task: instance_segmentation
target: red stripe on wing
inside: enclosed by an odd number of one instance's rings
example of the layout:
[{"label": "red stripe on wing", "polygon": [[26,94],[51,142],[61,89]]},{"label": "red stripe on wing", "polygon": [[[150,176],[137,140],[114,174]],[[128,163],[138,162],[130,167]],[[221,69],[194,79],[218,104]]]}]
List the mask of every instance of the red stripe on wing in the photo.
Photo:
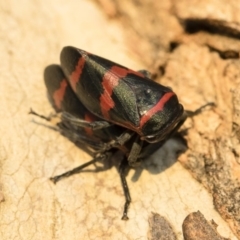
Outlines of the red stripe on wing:
[{"label": "red stripe on wing", "polygon": [[64,98],[65,93],[67,85],[67,83],[66,79],[63,79],[60,84],[59,90],[58,88],[53,94],[53,97],[55,105],[58,109],[59,110],[61,110],[61,104]]},{"label": "red stripe on wing", "polygon": [[103,94],[101,94],[100,99],[100,105],[102,113],[102,116],[103,114],[104,118],[109,119],[109,110],[113,108],[115,105],[115,104],[111,96],[112,96],[113,89],[119,84],[119,80],[120,80],[128,75],[126,74],[133,74],[141,77],[145,77],[144,76],[142,73],[133,71],[133,70],[128,69],[120,67],[121,66],[113,66],[110,70],[106,72],[104,76],[102,81],[102,85],[104,90]]},{"label": "red stripe on wing", "polygon": [[76,91],[76,86],[78,82],[79,80],[80,82],[82,71],[83,73],[83,70],[86,60],[83,55],[79,60],[74,71],[73,71],[69,77],[69,79],[71,86],[74,91]]},{"label": "red stripe on wing", "polygon": [[140,121],[140,130],[146,122],[156,113],[163,110],[164,106],[168,101],[171,97],[175,95],[173,92],[169,92],[165,94],[154,107],[153,107],[143,115]]}]

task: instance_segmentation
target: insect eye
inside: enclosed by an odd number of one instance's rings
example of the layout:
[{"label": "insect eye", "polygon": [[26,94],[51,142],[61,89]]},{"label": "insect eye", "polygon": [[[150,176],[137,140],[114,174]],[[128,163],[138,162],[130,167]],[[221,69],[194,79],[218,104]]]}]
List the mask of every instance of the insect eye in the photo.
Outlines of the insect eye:
[{"label": "insect eye", "polygon": [[147,89],[146,91],[145,89],[145,93],[149,95],[150,93],[151,95],[152,91],[151,89]]}]

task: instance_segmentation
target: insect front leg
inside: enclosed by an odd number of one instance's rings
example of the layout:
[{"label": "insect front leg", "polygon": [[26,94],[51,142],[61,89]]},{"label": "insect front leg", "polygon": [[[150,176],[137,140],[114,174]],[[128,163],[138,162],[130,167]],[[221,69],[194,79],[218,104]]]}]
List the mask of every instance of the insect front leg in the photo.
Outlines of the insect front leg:
[{"label": "insect front leg", "polygon": [[197,115],[201,113],[204,109],[205,108],[208,106],[214,107],[215,105],[215,103],[211,102],[208,103],[200,107],[194,111],[186,110],[185,111],[187,115],[187,117],[192,117]]},{"label": "insect front leg", "polygon": [[139,156],[141,152],[143,144],[143,142],[140,138],[140,136],[137,136],[133,143],[129,154],[127,159],[128,161],[128,163],[130,167],[134,167],[134,168],[138,166],[139,166],[140,162],[141,161],[137,161],[139,160]]},{"label": "insect front leg", "polygon": [[116,148],[122,151],[123,153],[128,154],[129,152],[128,148],[124,146],[126,145],[125,144],[134,134],[134,132],[130,131],[126,130],[128,131],[123,132],[119,137],[114,137],[116,138],[110,141],[111,142],[103,143],[102,148],[103,149],[99,150],[104,152],[110,150],[114,148]]},{"label": "insect front leg", "polygon": [[131,198],[130,193],[126,179],[126,172],[129,168],[130,167],[136,167],[140,164],[139,163],[137,160],[139,159],[139,155],[142,149],[143,141],[139,139],[141,138],[138,136],[137,136],[133,143],[129,154],[127,158],[125,156],[121,163],[119,167],[119,172],[123,189],[124,195],[125,197],[125,201],[123,213],[122,220],[127,220],[129,219],[127,213],[128,213],[128,209],[131,202]]},{"label": "insect front leg", "polygon": [[179,129],[183,124],[187,118],[187,117],[191,117],[195,116],[199,114],[208,106],[215,106],[215,104],[211,102],[200,107],[194,111],[192,111],[186,110],[182,116],[180,120],[177,124],[166,136],[164,140],[152,144],[148,144],[144,147],[139,155],[139,161],[146,158],[157,150],[169,139],[176,134]]},{"label": "insect front leg", "polygon": [[128,186],[126,179],[126,171],[129,167],[128,162],[126,158],[124,158],[121,163],[119,167],[119,173],[121,180],[122,185],[125,198],[125,201],[123,213],[122,220],[127,220],[129,219],[127,213],[128,213],[128,209],[131,201],[131,198]]}]

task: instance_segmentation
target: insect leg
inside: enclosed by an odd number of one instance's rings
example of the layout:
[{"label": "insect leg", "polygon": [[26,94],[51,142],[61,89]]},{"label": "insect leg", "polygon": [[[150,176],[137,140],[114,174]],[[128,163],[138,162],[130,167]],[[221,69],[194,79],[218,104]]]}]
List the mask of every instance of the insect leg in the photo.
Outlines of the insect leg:
[{"label": "insect leg", "polygon": [[124,158],[121,163],[119,167],[119,172],[123,189],[125,198],[124,210],[123,213],[122,220],[127,220],[129,219],[127,214],[128,210],[131,200],[131,198],[128,186],[126,179],[126,173],[127,168],[129,168],[128,162],[126,158]]},{"label": "insect leg", "polygon": [[108,152],[109,153],[103,153],[97,157],[75,168],[62,174],[54,176],[49,179],[55,183],[56,183],[62,179],[73,175],[81,172],[81,170],[82,170],[90,165],[95,164],[96,162],[105,160],[111,157],[112,153]]},{"label": "insect leg", "polygon": [[128,159],[128,162],[129,166],[133,167],[137,167],[139,165],[140,161],[138,161],[140,152],[141,152],[143,143],[143,141],[139,139],[141,138],[138,135],[132,145],[129,155],[127,161]]},{"label": "insect leg", "polygon": [[209,103],[208,103],[200,107],[194,111],[187,111],[189,110],[184,111],[183,115],[182,115],[180,120],[177,124],[166,136],[165,140],[164,141],[160,141],[163,143],[162,144],[176,133],[183,124],[187,118],[188,117],[192,117],[201,113],[205,107],[210,106],[215,106],[215,103],[211,102]]},{"label": "insect leg", "polygon": [[59,123],[58,124],[58,130],[60,133],[71,141],[75,143],[79,143],[85,145],[86,145],[96,150],[103,149],[104,149],[106,143],[102,142],[101,140],[92,138],[82,132],[77,131],[74,129],[70,128],[71,126],[70,127],[65,125],[61,122]]},{"label": "insect leg", "polygon": [[71,124],[77,127],[84,127],[82,128],[88,127],[92,129],[93,130],[97,130],[109,127],[110,126],[112,126],[112,124],[106,121],[96,121],[90,122],[79,118],[74,116],[71,114],[67,112],[63,112],[61,116],[61,118],[63,122],[66,121],[71,122]]},{"label": "insect leg", "polygon": [[52,121],[50,120],[58,115],[57,113],[51,114],[48,116],[46,116],[39,114],[32,109],[31,107],[29,113],[30,114],[31,114],[39,117],[47,121]]},{"label": "insect leg", "polygon": [[215,103],[211,102],[208,103],[200,107],[194,111],[186,110],[185,111],[187,115],[187,117],[192,117],[197,115],[201,113],[204,109],[205,108],[208,106],[214,107],[215,105]]}]

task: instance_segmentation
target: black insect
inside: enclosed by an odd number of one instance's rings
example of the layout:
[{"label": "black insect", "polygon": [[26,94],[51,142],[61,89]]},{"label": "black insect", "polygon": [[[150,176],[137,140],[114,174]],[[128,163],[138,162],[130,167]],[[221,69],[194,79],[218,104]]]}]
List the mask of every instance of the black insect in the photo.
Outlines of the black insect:
[{"label": "black insect", "polygon": [[[153,81],[149,78],[150,74],[146,71],[134,71],[103,58],[73,47],[64,47],[61,53],[61,65],[51,65],[46,68],[44,73],[44,77],[49,99],[52,105],[57,112],[61,112],[61,120],[58,124],[58,130],[64,135],[73,141],[83,144],[86,150],[89,150],[94,159],[80,166],[60,175],[50,178],[55,183],[65,177],[78,173],[86,167],[99,161],[105,160],[111,157],[113,153],[119,150],[124,153],[124,159],[120,162],[119,171],[126,201],[124,207],[122,219],[128,220],[127,212],[131,199],[125,175],[125,171],[130,167],[136,167],[144,159],[148,157],[163,145],[165,141],[175,134],[184,122],[187,116],[175,93],[171,89]],[[203,107],[191,114],[194,115],[201,111]],[[47,119],[47,118],[31,111],[31,113]]]}]

